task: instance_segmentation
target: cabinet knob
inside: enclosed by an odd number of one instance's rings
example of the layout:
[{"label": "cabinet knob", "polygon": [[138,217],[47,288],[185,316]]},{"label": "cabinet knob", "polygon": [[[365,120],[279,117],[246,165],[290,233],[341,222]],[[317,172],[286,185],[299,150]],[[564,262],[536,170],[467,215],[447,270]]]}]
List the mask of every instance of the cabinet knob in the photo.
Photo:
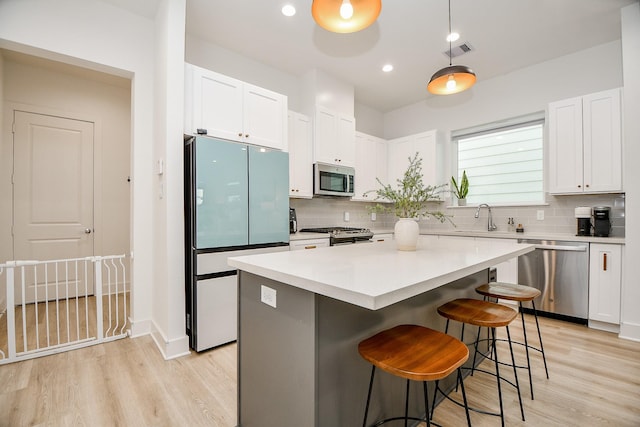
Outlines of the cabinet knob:
[{"label": "cabinet knob", "polygon": [[586,184],[585,187],[588,188],[589,188],[589,184]]},{"label": "cabinet knob", "polygon": [[581,188],[583,186],[579,185],[578,184],[578,188]]},{"label": "cabinet knob", "polygon": [[242,135],[242,132],[239,132],[238,135],[240,137],[242,137],[243,133]]}]

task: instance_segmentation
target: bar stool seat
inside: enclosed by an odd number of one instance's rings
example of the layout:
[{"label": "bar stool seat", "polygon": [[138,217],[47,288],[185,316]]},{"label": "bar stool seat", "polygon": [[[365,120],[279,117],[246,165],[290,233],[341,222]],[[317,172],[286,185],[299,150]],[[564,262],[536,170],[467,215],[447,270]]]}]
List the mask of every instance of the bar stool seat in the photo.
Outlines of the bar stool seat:
[{"label": "bar stool seat", "polygon": [[[549,377],[547,363],[545,354],[534,300],[541,294],[540,290],[529,286],[517,284],[501,282],[492,282],[482,285],[476,288],[476,292],[486,298],[491,298],[500,299],[518,302],[518,306],[521,314],[524,343],[514,341],[514,343],[525,346],[527,365],[518,367],[527,369],[529,377],[531,399],[534,400],[534,395],[530,360],[529,349],[540,352],[542,356],[547,380]],[[539,348],[529,344],[527,337],[527,329],[526,329],[524,312],[522,302],[531,302],[533,309],[533,313],[536,325],[539,343]]]},{"label": "bar stool seat", "polygon": [[[478,339],[474,343],[474,358],[473,365],[475,365],[475,356],[478,352],[494,361],[495,373],[471,366],[472,371],[484,372],[495,376],[497,385],[500,408],[500,413],[486,411],[470,407],[469,410],[491,415],[499,416],[504,426],[504,411],[502,397],[501,381],[505,381],[516,388],[520,405],[522,420],[525,420],[516,367],[509,331],[509,325],[517,316],[517,311],[504,305],[482,300],[465,298],[461,298],[445,303],[437,308],[437,312],[447,319],[445,333],[448,332],[449,324],[451,320],[462,322],[461,340],[464,340],[464,324],[480,327],[488,327],[493,335],[489,341],[491,346],[491,357],[478,351]],[[501,376],[499,368],[500,364],[496,347],[496,334],[494,330],[499,327],[506,327],[515,381],[515,383]]]},{"label": "bar stool seat", "polygon": [[[458,381],[462,381],[460,367],[468,360],[469,351],[466,345],[459,340],[453,337],[432,329],[416,325],[400,325],[390,329],[384,330],[360,342],[358,348],[360,355],[367,361],[373,365],[364,417],[363,426],[366,426],[367,418],[375,371],[378,368],[390,374],[407,380],[406,391],[405,416],[390,418],[377,422],[376,426],[392,421],[405,419],[405,427],[409,420],[426,421],[427,425],[431,425],[426,381],[442,380],[457,370]],[[409,387],[410,380],[423,382],[425,397],[426,418],[408,417]],[[470,420],[466,400],[466,396],[462,383],[462,391],[467,420],[470,426]]]}]

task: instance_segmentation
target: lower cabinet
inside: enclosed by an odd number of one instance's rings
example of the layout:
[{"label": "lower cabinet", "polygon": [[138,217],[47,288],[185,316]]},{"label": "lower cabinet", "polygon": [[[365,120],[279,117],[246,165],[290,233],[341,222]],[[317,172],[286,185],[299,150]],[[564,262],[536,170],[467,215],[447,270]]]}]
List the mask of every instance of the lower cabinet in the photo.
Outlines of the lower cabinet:
[{"label": "lower cabinet", "polygon": [[290,241],[290,245],[289,246],[291,251],[297,250],[301,250],[314,249],[322,247],[330,247],[329,241],[329,237],[325,238],[310,239],[300,240],[294,240]]},{"label": "lower cabinet", "polygon": [[598,324],[590,321],[603,322],[615,325],[620,325],[620,320],[622,265],[622,245],[612,244],[591,243],[590,248],[589,296],[589,326],[598,328]]}]

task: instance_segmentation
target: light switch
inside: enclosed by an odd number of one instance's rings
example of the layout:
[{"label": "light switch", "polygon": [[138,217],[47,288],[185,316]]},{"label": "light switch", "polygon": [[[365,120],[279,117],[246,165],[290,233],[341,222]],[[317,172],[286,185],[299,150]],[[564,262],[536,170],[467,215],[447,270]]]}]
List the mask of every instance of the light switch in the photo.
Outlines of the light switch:
[{"label": "light switch", "polygon": [[544,220],[544,210],[538,210],[537,213],[537,220]]},{"label": "light switch", "polygon": [[343,218],[345,222],[348,222],[350,220],[350,216],[349,212],[344,212],[344,214]]}]

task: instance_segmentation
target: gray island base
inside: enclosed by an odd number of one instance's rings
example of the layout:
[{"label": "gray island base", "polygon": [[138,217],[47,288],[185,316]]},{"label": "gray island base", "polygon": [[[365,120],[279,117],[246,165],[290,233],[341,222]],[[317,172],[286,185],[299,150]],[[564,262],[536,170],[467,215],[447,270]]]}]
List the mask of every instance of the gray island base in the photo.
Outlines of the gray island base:
[{"label": "gray island base", "polygon": [[[462,297],[479,297],[473,289],[488,280],[488,267],[534,249],[531,245],[505,244],[494,245],[450,243],[438,245],[431,242],[416,253],[406,255],[396,252],[392,242],[319,249],[300,254],[294,252],[234,258],[228,262],[239,269],[238,400],[238,426],[243,427],[328,427],[361,425],[363,416],[371,366],[358,355],[357,345],[360,341],[382,330],[401,324],[419,324],[444,332],[445,320],[437,314],[436,307],[450,300]],[[401,414],[404,407],[405,381],[381,372],[376,377],[369,414],[371,425],[376,420]],[[401,264],[407,257],[413,263],[422,257],[427,265],[416,266],[405,278],[401,269],[380,281],[395,276],[399,285],[397,290],[380,292],[373,277],[384,275],[382,269],[393,269],[395,265],[379,266],[379,257],[386,251],[390,260],[400,262],[394,268],[407,268]],[[424,412],[422,388],[412,383],[409,413],[420,414]],[[331,280],[339,282],[335,275],[339,272],[351,275],[343,284],[336,283],[338,298],[321,294],[335,292],[325,286]],[[458,253],[459,268],[437,262],[438,255],[445,257]],[[367,289],[358,281],[370,280],[374,292],[355,292],[358,296],[345,296],[344,290]],[[448,333],[459,337],[460,325],[452,325]],[[452,376],[443,388],[453,388],[455,380]],[[334,272],[318,273],[323,267]],[[423,276],[424,280],[416,281],[415,274]],[[299,263],[307,263],[306,270]]]}]

